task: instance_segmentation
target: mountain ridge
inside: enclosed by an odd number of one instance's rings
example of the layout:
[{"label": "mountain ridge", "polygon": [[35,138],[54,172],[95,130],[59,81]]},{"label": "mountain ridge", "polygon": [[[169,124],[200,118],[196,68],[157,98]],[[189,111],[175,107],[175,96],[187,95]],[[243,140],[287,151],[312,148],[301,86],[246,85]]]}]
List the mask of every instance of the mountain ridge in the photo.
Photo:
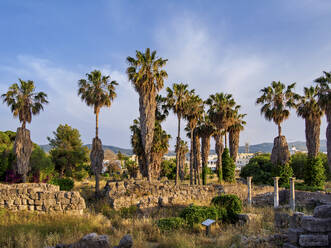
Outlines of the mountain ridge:
[{"label": "mountain ridge", "polygon": [[[249,146],[249,152],[252,153],[260,152],[265,153],[271,153],[273,145],[273,143],[265,142]],[[103,145],[104,150],[108,149],[114,152],[114,153],[118,153],[119,151],[124,154],[131,156],[133,153],[132,149],[124,148],[119,147],[110,145]],[[305,151],[307,150],[305,141],[293,141],[295,142],[290,142],[288,143],[290,150],[293,146],[297,149],[301,151]],[[326,144],[326,140],[322,139],[324,140],[320,140],[320,150],[321,152],[325,152],[327,151]],[[51,148],[48,144],[44,145],[40,145],[40,146],[44,151],[49,152]],[[245,146],[240,146],[238,152],[241,153],[245,152]],[[167,155],[175,155],[175,151],[169,151]],[[214,149],[210,149],[210,154],[216,154]],[[91,144],[87,144],[83,146],[87,146],[90,150],[91,148]]]}]

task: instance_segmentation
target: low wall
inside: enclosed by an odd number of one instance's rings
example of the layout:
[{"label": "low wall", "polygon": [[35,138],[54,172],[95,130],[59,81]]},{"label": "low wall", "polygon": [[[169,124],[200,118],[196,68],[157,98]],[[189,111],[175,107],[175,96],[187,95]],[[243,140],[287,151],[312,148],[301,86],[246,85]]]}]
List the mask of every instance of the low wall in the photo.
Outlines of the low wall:
[{"label": "low wall", "polygon": [[59,186],[52,185],[43,183],[23,183],[21,184],[14,184],[8,185],[4,184],[0,184],[0,208],[5,208],[11,210],[25,210],[45,212],[54,212],[71,213],[82,214],[83,210],[86,208],[84,199],[80,196],[79,192],[72,192],[60,191]]},{"label": "low wall", "polygon": [[[287,248],[304,247],[331,247],[331,203],[327,203],[329,204],[319,206],[314,209],[313,216],[306,216],[302,213],[296,211],[292,216],[288,216],[288,223],[287,240],[289,241],[282,246]],[[284,214],[276,214],[275,219],[276,223],[285,222],[277,220],[277,218],[284,218]]]},{"label": "low wall", "polygon": [[208,185],[204,186],[194,185],[193,186],[187,185],[175,185],[171,182],[168,181],[148,182],[144,180],[127,180],[129,181],[113,182],[108,182],[104,190],[107,198],[114,209],[118,209],[135,205],[142,209],[147,208],[152,208],[160,206],[164,206],[187,205],[193,203],[205,204],[209,205],[212,198],[224,192],[222,186],[218,185]]}]

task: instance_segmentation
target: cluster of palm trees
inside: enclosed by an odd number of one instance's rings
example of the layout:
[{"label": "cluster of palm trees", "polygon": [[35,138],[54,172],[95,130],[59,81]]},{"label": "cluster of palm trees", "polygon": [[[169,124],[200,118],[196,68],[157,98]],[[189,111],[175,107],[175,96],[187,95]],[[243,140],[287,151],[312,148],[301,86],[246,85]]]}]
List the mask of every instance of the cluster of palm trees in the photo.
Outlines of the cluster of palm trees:
[{"label": "cluster of palm trees", "polygon": [[[132,135],[131,140],[134,151],[138,156],[140,172],[150,181],[159,177],[162,156],[168,152],[170,135],[163,130],[161,124],[166,118],[170,110],[178,117],[178,130],[176,142],[176,183],[183,179],[181,171],[183,167],[183,161],[188,150],[187,143],[181,139],[181,121],[186,120],[187,124],[185,129],[190,139],[190,184],[201,184],[201,173],[202,175],[202,183],[206,185],[206,172],[210,147],[210,139],[214,137],[217,156],[217,171],[219,182],[223,181],[222,168],[222,154],[228,143],[231,157],[235,161],[237,156],[239,143],[239,136],[246,123],[244,120],[245,114],[240,113],[240,105],[237,105],[231,94],[219,93],[211,95],[204,102],[194,91],[189,89],[187,84],[179,83],[167,88],[167,94],[164,98],[158,94],[163,87],[168,75],[164,68],[168,60],[156,56],[156,52],[147,48],[144,52],[136,51],[135,57],[127,57],[128,66],[127,71],[128,78],[139,95],[139,116],[131,127]],[[289,117],[289,109],[295,107],[299,116],[305,119],[306,125],[306,135],[308,152],[310,156],[316,156],[319,149],[319,135],[322,114],[326,115],[328,124],[327,131],[328,162],[331,170],[331,136],[331,128],[330,124],[331,116],[330,92],[331,74],[325,71],[323,76],[315,80],[316,85],[304,89],[304,95],[300,96],[293,92],[295,84],[286,86],[280,82],[272,82],[271,86],[261,89],[262,95],[256,100],[257,104],[262,104],[261,112],[267,120],[273,121],[278,127],[278,139],[274,141],[281,143],[281,123]],[[23,126],[18,129],[15,144],[15,152],[17,156],[15,171],[23,176],[24,182],[29,169],[29,160],[32,149],[32,143],[30,139],[30,132],[26,128],[26,123],[30,123],[33,115],[38,114],[48,102],[46,93],[36,92],[33,81],[24,81],[20,79],[20,84],[12,84],[7,93],[2,95],[4,101],[10,107],[14,117],[18,117]],[[101,172],[104,154],[98,133],[100,108],[109,107],[116,96],[115,87],[118,82],[110,80],[110,76],[103,76],[100,71],[96,70],[86,74],[87,78],[78,81],[78,94],[85,103],[93,108],[96,119],[95,137],[92,144],[91,159],[91,167],[96,177],[96,194],[99,195],[99,176]],[[275,163],[283,162],[279,151],[272,151]]]},{"label": "cluster of palm trees", "polygon": [[[288,162],[289,158],[289,154],[285,137],[282,134],[281,123],[289,117],[290,113],[290,109],[295,109],[298,116],[303,118],[305,121],[305,126],[306,144],[309,158],[315,158],[318,154],[320,147],[320,134],[321,118],[325,113],[328,125],[326,133],[329,171],[331,172],[331,128],[330,124],[331,104],[331,92],[330,88],[331,80],[331,74],[327,72],[323,72],[324,75],[314,80],[315,84],[309,87],[304,87],[304,92],[302,96],[294,92],[295,83],[291,84],[287,86],[280,82],[272,82],[270,86],[266,87],[261,90],[261,96],[257,99],[256,103],[262,105],[261,112],[267,120],[272,121],[278,126],[278,137],[275,138],[274,143],[274,148],[271,155],[271,159],[274,164],[284,164]],[[281,149],[285,147],[287,149]]]},{"label": "cluster of palm trees", "polygon": [[[190,184],[200,183],[200,137],[202,145],[201,147],[202,161],[202,175],[206,174],[210,144],[210,138],[214,137],[216,144],[215,148],[218,156],[217,163],[217,169],[220,183],[222,180],[222,155],[224,148],[223,137],[227,137],[227,133],[231,132],[230,148],[232,157],[235,161],[238,149],[239,141],[239,134],[245,123],[243,119],[245,115],[239,113],[240,106],[236,104],[231,94],[219,93],[212,95],[204,102],[194,91],[189,89],[187,84],[179,83],[175,83],[166,89],[167,93],[166,97],[158,96],[159,91],[163,88],[164,81],[167,77],[167,73],[163,68],[166,64],[167,60],[156,56],[156,51],[151,52],[149,48],[144,52],[136,51],[136,58],[130,57],[126,58],[129,65],[127,72],[128,76],[139,96],[139,106],[140,116],[131,128],[133,132],[132,141],[134,151],[138,154],[140,166],[143,176],[145,176],[150,180],[158,179],[159,174],[154,172],[158,166],[155,166],[155,158],[153,155],[153,148],[155,148],[155,130],[157,121],[156,117],[159,111],[157,98],[162,98],[161,107],[165,116],[171,110],[177,116],[178,122],[178,127],[176,143],[176,184],[178,184],[181,173],[181,162],[183,159],[183,150],[185,146],[181,137],[181,122],[183,119],[187,120],[187,125],[186,129],[189,133],[189,137],[191,142],[190,149]],[[204,185],[206,182],[206,177],[202,176]],[[204,111],[207,106],[208,110]]]}]

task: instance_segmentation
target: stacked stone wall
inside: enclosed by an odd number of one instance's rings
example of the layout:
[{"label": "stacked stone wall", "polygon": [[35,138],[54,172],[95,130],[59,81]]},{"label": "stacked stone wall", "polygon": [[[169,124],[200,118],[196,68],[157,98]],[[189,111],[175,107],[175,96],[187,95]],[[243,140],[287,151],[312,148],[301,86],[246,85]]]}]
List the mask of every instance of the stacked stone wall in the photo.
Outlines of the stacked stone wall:
[{"label": "stacked stone wall", "polygon": [[114,209],[119,209],[125,207],[129,207],[133,205],[143,209],[146,208],[152,208],[160,206],[164,206],[187,205],[193,203],[205,204],[209,205],[212,198],[224,192],[223,187],[219,185],[208,185],[204,186],[194,185],[193,186],[187,185],[175,185],[171,182],[168,181],[148,182],[144,180],[137,180],[133,181],[112,182],[106,183],[105,194]]},{"label": "stacked stone wall", "polygon": [[291,216],[289,218],[289,227],[287,232],[288,242],[284,244],[284,247],[290,248],[301,247],[331,247],[331,202],[326,205],[322,205],[315,208],[314,211],[313,216],[306,216],[302,213],[296,212]]},{"label": "stacked stone wall", "polygon": [[4,184],[0,184],[0,208],[4,208],[15,211],[20,210],[24,210],[44,212],[51,212],[74,213],[81,214],[85,208],[85,203],[84,199],[80,196],[79,192],[72,192],[60,191],[59,186],[52,185],[43,183],[27,183],[23,184],[14,184],[8,185]]}]

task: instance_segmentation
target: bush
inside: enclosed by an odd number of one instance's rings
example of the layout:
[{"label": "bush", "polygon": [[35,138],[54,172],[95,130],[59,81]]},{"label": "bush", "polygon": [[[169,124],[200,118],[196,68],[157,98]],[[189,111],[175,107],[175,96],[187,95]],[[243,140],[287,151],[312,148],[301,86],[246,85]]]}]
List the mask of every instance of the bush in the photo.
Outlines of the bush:
[{"label": "bush", "polygon": [[288,163],[284,165],[280,165],[274,166],[273,173],[273,177],[280,177],[279,182],[280,185],[282,186],[288,184],[289,184],[289,178],[293,176],[293,171],[291,166]]},{"label": "bush", "polygon": [[311,186],[323,187],[325,183],[326,178],[325,173],[325,169],[323,165],[322,159],[319,157],[315,157],[317,158],[311,158],[307,161],[304,172],[304,181],[306,185]]},{"label": "bush", "polygon": [[168,231],[177,230],[183,227],[184,225],[184,221],[182,218],[178,217],[171,217],[167,218],[162,218],[157,221],[157,225],[161,231]]},{"label": "bush", "polygon": [[250,176],[252,177],[252,182],[255,184],[265,184],[272,185],[273,181],[272,177],[272,173],[273,165],[270,160],[270,154],[262,154],[258,155],[255,155],[254,157],[250,159],[248,164],[242,168],[240,173],[240,177],[245,178],[245,179]]},{"label": "bush", "polygon": [[127,208],[124,207],[119,210],[120,214],[121,217],[124,218],[128,219],[131,218],[135,217],[137,214],[137,206],[133,205]]},{"label": "bush", "polygon": [[89,176],[88,170],[87,172],[84,168],[80,168],[80,169],[73,172],[73,176],[76,180],[81,181]]},{"label": "bush", "polygon": [[319,153],[317,157],[321,159],[324,167],[325,169],[325,175],[327,179],[331,179],[331,171],[329,171],[328,161],[327,156],[327,154],[321,153]]},{"label": "bush", "polygon": [[69,191],[73,189],[74,185],[74,181],[72,179],[68,178],[53,178],[50,183],[56,185],[60,186],[60,190]]},{"label": "bush", "polygon": [[169,179],[174,180],[176,176],[176,161],[175,159],[171,159],[169,160],[163,160],[161,163],[161,168],[160,177],[167,177]]},{"label": "bush", "polygon": [[199,206],[191,205],[187,207],[181,212],[180,217],[184,219],[186,223],[187,224],[192,227],[195,224],[200,224],[205,220],[209,218],[210,219],[219,220],[218,216],[219,212],[218,209],[213,206],[209,207],[203,206]]},{"label": "bush", "polygon": [[228,182],[232,182],[235,181],[235,164],[231,157],[230,156],[229,149],[227,148],[225,148],[223,153],[222,156],[222,171],[223,179]]},{"label": "bush", "polygon": [[[229,194],[223,194],[221,195],[213,198],[211,202],[212,205],[216,207],[222,211],[225,216],[223,216],[223,220],[225,221],[234,223],[237,219],[237,214],[239,214],[242,210],[242,203],[240,199],[235,195]],[[225,213],[224,211],[225,208]]]},{"label": "bush", "polygon": [[305,165],[307,162],[308,158],[307,154],[300,152],[298,152],[291,156],[290,163],[290,165],[293,170],[294,176],[298,179],[304,179],[304,171]]}]

